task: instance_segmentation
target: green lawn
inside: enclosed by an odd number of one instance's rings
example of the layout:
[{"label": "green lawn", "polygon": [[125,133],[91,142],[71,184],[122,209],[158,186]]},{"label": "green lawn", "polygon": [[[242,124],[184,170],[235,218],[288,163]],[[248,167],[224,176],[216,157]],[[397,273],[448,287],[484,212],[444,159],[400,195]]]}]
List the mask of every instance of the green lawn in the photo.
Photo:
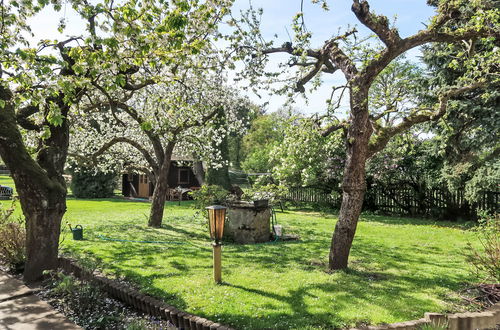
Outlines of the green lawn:
[{"label": "green lawn", "polygon": [[0,185],[3,185],[8,186],[14,189],[15,192],[15,186],[13,182],[12,178],[6,175],[0,175]]},{"label": "green lawn", "polygon": [[[474,281],[463,255],[468,240],[473,240],[473,234],[451,223],[375,216],[363,216],[359,224],[352,251],[349,271],[329,274],[325,271],[331,236],[337,216],[297,210],[278,213],[277,220],[287,231],[300,235],[300,241],[246,245],[226,244],[223,248],[223,285],[215,285],[212,280],[211,248],[204,218],[196,216],[188,201],[179,207],[174,203],[167,203],[164,225],[161,229],[152,229],[145,226],[150,204],[117,200],[81,200],[69,199],[66,219],[74,225],[82,224],[86,241],[73,241],[69,232],[65,231],[62,250],[78,255],[89,253],[102,260],[102,268],[106,273],[124,276],[141,287],[143,291],[164,299],[170,304],[191,313],[241,329],[325,329],[353,325],[359,322],[389,323],[420,318],[425,311],[439,312],[451,310],[456,299],[455,292],[464,287],[465,283]],[[117,239],[157,241],[165,241],[171,244],[154,244],[107,241],[100,239],[99,235]]]}]

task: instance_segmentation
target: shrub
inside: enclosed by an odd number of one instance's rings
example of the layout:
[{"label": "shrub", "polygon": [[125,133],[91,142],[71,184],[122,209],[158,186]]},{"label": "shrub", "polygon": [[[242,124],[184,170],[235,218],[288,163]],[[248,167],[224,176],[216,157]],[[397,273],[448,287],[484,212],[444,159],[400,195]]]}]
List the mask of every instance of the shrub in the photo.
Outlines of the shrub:
[{"label": "shrub", "polygon": [[220,186],[216,185],[203,185],[200,190],[193,191],[189,193],[195,201],[195,208],[203,209],[209,205],[218,204],[225,204],[227,200],[229,193],[228,191]]},{"label": "shrub", "polygon": [[20,271],[24,264],[26,255],[25,252],[25,244],[26,234],[24,226],[24,220],[20,217],[16,219],[13,218],[14,206],[14,202],[10,208],[4,208],[0,203],[0,262],[10,269]]},{"label": "shrub", "polygon": [[282,199],[286,195],[288,191],[288,187],[272,184],[263,185],[252,188],[245,191],[244,198],[251,201],[256,200],[266,199],[273,203]]},{"label": "shrub", "polygon": [[484,216],[479,220],[479,224],[475,229],[478,234],[478,239],[481,245],[481,249],[476,249],[469,242],[469,253],[467,257],[468,260],[472,265],[476,273],[486,281],[491,280],[496,283],[500,283],[500,214],[496,214],[493,216]]},{"label": "shrub", "polygon": [[74,196],[80,198],[103,198],[112,197],[115,186],[116,173],[112,172],[99,172],[92,168],[79,167],[79,168],[72,168],[72,175],[71,188]]}]

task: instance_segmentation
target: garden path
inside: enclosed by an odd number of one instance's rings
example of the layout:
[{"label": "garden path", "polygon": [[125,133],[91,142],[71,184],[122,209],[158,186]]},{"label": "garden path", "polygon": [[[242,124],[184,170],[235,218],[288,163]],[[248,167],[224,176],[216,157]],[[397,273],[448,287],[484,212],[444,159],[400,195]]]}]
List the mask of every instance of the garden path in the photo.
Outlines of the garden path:
[{"label": "garden path", "polygon": [[53,309],[49,304],[41,300],[34,294],[36,290],[30,289],[19,280],[8,275],[4,272],[0,271],[0,330],[82,330],[77,326],[61,314]]}]

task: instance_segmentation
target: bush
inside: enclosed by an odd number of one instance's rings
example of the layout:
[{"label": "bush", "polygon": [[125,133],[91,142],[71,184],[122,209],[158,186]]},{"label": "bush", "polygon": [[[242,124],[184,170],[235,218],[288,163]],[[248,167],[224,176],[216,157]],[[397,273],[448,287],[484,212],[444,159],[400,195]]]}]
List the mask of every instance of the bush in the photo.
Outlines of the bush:
[{"label": "bush", "polygon": [[468,260],[472,265],[477,274],[486,281],[492,280],[495,283],[500,283],[500,214],[496,214],[493,216],[484,216],[479,221],[480,223],[476,230],[478,234],[478,238],[482,248],[480,249],[474,249],[469,242],[469,253],[467,257]]},{"label": "bush", "polygon": [[0,262],[12,270],[21,271],[24,265],[26,256],[25,249],[25,244],[26,234],[24,224],[24,220],[21,218],[14,219],[12,215],[14,210],[14,204],[9,208],[4,208],[0,203]]},{"label": "bush", "polygon": [[188,194],[193,198],[195,202],[194,207],[196,208],[203,209],[208,206],[216,204],[225,204],[229,195],[229,191],[228,191],[220,186],[216,185],[203,185],[200,190],[193,191]]},{"label": "bush", "polygon": [[81,167],[79,168],[75,168],[71,171],[72,175],[71,188],[74,196],[80,198],[104,198],[113,196],[113,193],[115,186],[116,173],[112,172],[99,172],[94,169]]},{"label": "bush", "polygon": [[266,199],[270,201],[270,203],[274,203],[284,198],[288,191],[288,187],[272,184],[256,186],[254,188],[248,189],[245,192],[244,199],[251,201],[255,200],[259,200]]}]

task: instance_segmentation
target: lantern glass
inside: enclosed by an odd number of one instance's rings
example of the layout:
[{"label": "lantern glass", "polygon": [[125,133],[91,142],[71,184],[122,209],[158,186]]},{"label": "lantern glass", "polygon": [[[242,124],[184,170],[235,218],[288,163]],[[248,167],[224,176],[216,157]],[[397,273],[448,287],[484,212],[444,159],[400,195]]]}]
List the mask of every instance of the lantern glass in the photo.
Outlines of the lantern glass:
[{"label": "lantern glass", "polygon": [[209,224],[210,236],[212,240],[218,242],[222,239],[225,219],[226,207],[217,205],[207,207],[209,214]]}]

